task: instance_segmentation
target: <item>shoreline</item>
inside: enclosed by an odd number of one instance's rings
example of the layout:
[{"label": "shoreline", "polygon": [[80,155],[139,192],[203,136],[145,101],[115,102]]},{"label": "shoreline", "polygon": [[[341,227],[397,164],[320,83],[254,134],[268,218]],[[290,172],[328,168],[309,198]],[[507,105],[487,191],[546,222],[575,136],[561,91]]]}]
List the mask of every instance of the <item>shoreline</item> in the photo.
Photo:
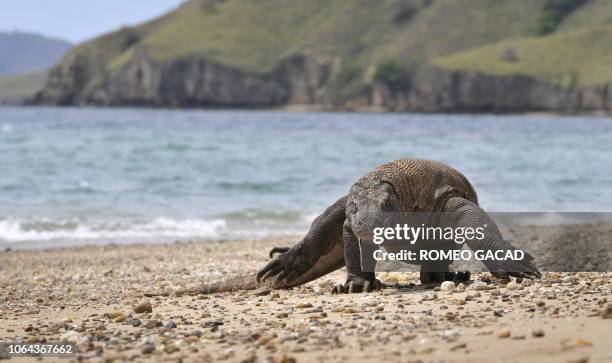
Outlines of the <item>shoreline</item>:
[{"label": "shoreline", "polygon": [[179,107],[148,105],[133,105],[105,106],[92,104],[78,105],[61,105],[22,103],[4,103],[0,102],[0,107],[11,108],[82,109],[120,110],[181,111],[202,111],[221,112],[225,111],[240,112],[266,112],[303,113],[357,114],[394,115],[445,115],[468,116],[522,116],[532,118],[569,117],[579,117],[586,116],[604,119],[612,117],[612,112],[606,112],[605,110],[587,111],[563,112],[530,110],[526,110],[519,112],[500,112],[480,111],[476,110],[472,111],[462,111],[450,112],[446,111],[434,112],[399,111],[387,110],[374,107],[355,109],[351,108],[341,109],[337,109],[329,108],[324,105],[301,104],[297,104],[274,107],[248,108],[233,107],[223,108],[195,107],[187,107],[183,106]]}]

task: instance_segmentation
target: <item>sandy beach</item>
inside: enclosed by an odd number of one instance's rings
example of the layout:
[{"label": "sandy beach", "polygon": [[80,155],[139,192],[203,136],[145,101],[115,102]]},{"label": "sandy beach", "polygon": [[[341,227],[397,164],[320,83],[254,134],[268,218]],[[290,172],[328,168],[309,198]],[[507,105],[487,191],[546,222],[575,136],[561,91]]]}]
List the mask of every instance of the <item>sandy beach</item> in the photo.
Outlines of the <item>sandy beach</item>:
[{"label": "sandy beach", "polygon": [[[344,269],[294,290],[264,290],[221,293],[202,296],[145,296],[147,291],[179,289],[196,283],[218,281],[227,277],[256,271],[268,261],[267,251],[273,246],[293,244],[296,238],[243,241],[206,242],[186,242],[161,245],[93,246],[31,251],[5,251],[0,253],[0,341],[71,341],[76,343],[78,355],[72,358],[43,358],[47,361],[109,362],[113,361],[260,362],[358,362],[365,361],[410,362],[608,362],[612,360],[610,344],[612,275],[608,272],[546,273],[541,280],[506,283],[491,281],[488,273],[474,273],[472,283],[441,291],[439,286],[421,286],[415,272],[383,272],[378,275],[390,287],[375,293],[347,295],[331,295],[331,286],[344,279]],[[9,361],[31,361],[37,358],[13,358]]]}]

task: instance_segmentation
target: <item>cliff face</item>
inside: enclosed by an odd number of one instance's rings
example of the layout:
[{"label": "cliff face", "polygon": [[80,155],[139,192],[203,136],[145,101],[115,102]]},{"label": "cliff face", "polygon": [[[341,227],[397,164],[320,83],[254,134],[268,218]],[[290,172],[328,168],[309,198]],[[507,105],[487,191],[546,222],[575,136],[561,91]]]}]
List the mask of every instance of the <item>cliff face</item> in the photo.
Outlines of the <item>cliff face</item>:
[{"label": "cliff face", "polygon": [[566,88],[524,75],[489,75],[475,72],[445,70],[432,67],[416,73],[410,87],[398,90],[375,80],[347,96],[341,97],[343,84],[341,78],[343,63],[338,59],[315,59],[301,54],[284,60],[270,72],[263,74],[249,72],[201,58],[191,57],[169,62],[158,62],[143,52],[136,55],[116,72],[92,80],[92,64],[78,57],[71,63],[52,71],[46,88],[36,96],[35,103],[42,104],[120,106],[265,108],[296,105],[310,105],[329,110],[356,110],[410,112],[512,112],[547,111],[565,113],[588,111],[609,111],[612,107],[612,98],[609,94],[610,83],[588,87]]},{"label": "cliff face", "polygon": [[333,61],[318,61],[302,55],[298,55],[284,60],[270,72],[262,74],[246,71],[203,58],[189,57],[169,62],[160,62],[153,59],[144,52],[140,52],[118,70],[111,74],[106,72],[98,73],[92,71],[92,64],[77,56],[71,63],[58,66],[51,71],[46,88],[36,96],[35,102],[41,104],[121,106],[122,105],[177,107],[272,107],[291,104],[317,104],[325,102],[327,87],[333,83]]},{"label": "cliff face", "polygon": [[516,112],[547,111],[563,113],[600,111],[607,112],[612,108],[612,97],[608,94],[609,83],[588,87],[566,88],[523,75],[490,75],[466,71],[452,71],[433,68],[421,74],[415,87],[406,91],[395,92],[385,85],[380,83],[375,85],[372,92],[372,104],[382,109],[397,111],[440,112]]}]

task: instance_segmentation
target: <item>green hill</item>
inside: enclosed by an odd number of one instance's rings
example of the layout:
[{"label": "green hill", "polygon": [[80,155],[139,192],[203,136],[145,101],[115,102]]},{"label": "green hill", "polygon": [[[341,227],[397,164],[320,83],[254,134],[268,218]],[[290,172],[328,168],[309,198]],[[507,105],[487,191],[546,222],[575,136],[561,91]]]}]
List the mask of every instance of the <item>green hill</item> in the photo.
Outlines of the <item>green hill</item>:
[{"label": "green hill", "polygon": [[47,76],[47,71],[40,71],[23,74],[10,76],[0,76],[0,103],[6,102],[9,103],[21,102],[33,96],[38,91],[44,87]]},{"label": "green hill", "polygon": [[261,72],[269,71],[282,60],[296,53],[312,52],[349,58],[360,64],[376,64],[386,58],[405,59],[411,61],[421,61],[432,56],[443,55],[506,38],[527,34],[537,19],[537,10],[544,4],[542,0],[485,1],[481,0],[345,0],[319,0],[297,1],[273,0],[254,1],[250,0],[191,0],[173,12],[151,22],[134,28],[127,28],[84,44],[74,50],[70,56],[95,53],[102,56],[106,70],[113,71],[130,60],[136,49],[145,49],[155,60],[168,61],[189,56],[204,57],[247,70]]},{"label": "green hill", "polygon": [[496,75],[522,74],[546,80],[565,87],[586,86],[596,85],[612,80],[612,25],[608,26],[590,27],[556,33],[545,37],[534,37],[508,40],[458,53],[445,57],[435,59],[434,64],[444,68],[453,69],[468,70]]},{"label": "green hill", "polygon": [[[390,102],[399,105],[390,108],[410,109],[407,93],[419,88],[424,70],[434,67],[454,71],[479,72],[493,76],[523,75],[559,85],[591,85],[610,80],[610,72],[601,68],[607,63],[611,50],[605,39],[612,14],[612,4],[606,0],[381,0],[190,0],[168,14],[144,24],[105,35],[74,48],[51,73],[46,89],[38,96],[38,102],[71,104],[90,103],[106,105],[127,104],[166,106],[268,106],[297,103],[338,104],[373,104],[380,98],[384,108]],[[391,95],[378,93],[377,83],[391,87]],[[588,55],[588,61],[579,56]]]}]

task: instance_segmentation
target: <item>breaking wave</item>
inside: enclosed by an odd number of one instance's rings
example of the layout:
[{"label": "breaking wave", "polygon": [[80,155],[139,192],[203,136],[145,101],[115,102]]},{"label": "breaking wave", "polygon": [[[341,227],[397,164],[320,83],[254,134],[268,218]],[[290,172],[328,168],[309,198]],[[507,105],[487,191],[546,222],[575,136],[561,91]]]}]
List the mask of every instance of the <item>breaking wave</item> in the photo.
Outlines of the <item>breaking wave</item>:
[{"label": "breaking wave", "polygon": [[279,215],[246,211],[216,217],[196,219],[177,219],[165,217],[159,217],[148,220],[131,220],[124,218],[114,221],[71,218],[67,219],[32,218],[31,219],[11,218],[0,219],[0,246],[17,246],[24,244],[40,247],[58,247],[79,244],[134,243],[168,242],[178,240],[200,239],[217,240],[233,238],[239,239],[258,238],[272,236],[293,235],[304,232],[310,222],[310,215]]}]

